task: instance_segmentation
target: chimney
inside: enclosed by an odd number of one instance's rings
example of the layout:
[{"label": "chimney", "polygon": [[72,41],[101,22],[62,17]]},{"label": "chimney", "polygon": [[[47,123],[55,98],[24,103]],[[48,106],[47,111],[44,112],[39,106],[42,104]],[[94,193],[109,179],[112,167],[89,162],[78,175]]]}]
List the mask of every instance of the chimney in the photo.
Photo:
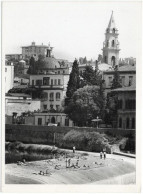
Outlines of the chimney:
[{"label": "chimney", "polygon": [[35,46],[35,42],[33,40],[32,45],[33,46]]}]

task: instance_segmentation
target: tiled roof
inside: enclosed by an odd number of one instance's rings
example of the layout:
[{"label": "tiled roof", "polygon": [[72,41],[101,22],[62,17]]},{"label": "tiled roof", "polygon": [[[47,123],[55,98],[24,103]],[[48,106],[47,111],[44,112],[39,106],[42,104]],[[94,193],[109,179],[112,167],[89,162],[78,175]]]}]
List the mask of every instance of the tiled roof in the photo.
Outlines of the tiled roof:
[{"label": "tiled roof", "polygon": [[120,66],[118,69],[118,71],[136,71],[136,67],[135,66],[127,65],[123,65],[125,66]]},{"label": "tiled roof", "polygon": [[31,96],[27,94],[23,93],[9,93],[8,96],[17,97],[27,97],[31,98]]},{"label": "tiled roof", "polygon": [[129,91],[136,91],[136,89],[135,85],[132,85],[128,87],[123,87],[111,90],[114,91],[120,92]]}]

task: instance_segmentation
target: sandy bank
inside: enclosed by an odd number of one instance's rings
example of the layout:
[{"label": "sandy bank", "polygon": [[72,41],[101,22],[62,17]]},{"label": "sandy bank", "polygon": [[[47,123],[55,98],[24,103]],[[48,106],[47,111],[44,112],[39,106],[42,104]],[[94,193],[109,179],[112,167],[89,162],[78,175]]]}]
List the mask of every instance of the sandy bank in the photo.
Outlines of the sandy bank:
[{"label": "sandy bank", "polygon": [[[79,158],[79,168],[70,167],[72,168],[66,168],[65,158],[55,159],[52,160],[52,165],[48,163],[48,160],[39,161],[31,162],[27,162],[26,165],[8,164],[6,166],[6,184],[41,184],[39,183],[47,184],[91,184],[89,183],[96,184],[106,184],[104,183],[112,184],[116,183],[121,182],[120,177],[124,177],[121,175],[129,175],[121,179],[123,184],[129,184],[135,181],[135,165],[131,163],[125,161],[121,158],[116,158],[111,158],[111,156],[105,160],[99,158],[99,156],[93,154],[86,156]],[[76,164],[77,158],[76,156],[71,159],[71,165]],[[41,171],[46,172],[47,168],[49,173],[48,175],[40,175],[39,172]],[[56,165],[61,165],[56,170]],[[130,177],[130,172],[132,174]]]}]

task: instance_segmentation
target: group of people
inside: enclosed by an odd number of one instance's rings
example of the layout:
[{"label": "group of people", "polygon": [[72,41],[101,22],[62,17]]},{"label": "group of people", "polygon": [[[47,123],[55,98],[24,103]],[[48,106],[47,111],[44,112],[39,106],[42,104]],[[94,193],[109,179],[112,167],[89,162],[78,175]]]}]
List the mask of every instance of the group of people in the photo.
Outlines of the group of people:
[{"label": "group of people", "polygon": [[100,152],[100,159],[104,158],[105,160],[106,158],[106,151],[104,150]]}]

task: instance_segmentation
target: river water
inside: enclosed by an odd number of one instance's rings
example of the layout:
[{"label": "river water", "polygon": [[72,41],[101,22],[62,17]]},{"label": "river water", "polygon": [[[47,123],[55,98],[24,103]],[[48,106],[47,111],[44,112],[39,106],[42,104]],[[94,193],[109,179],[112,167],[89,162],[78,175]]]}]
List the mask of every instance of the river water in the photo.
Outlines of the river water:
[{"label": "river water", "polygon": [[22,162],[24,158],[27,161],[31,161],[44,160],[53,158],[53,155],[51,154],[41,154],[24,152],[14,151],[6,151],[5,156],[5,163],[8,164],[13,163],[17,163],[17,161],[21,161]]}]

